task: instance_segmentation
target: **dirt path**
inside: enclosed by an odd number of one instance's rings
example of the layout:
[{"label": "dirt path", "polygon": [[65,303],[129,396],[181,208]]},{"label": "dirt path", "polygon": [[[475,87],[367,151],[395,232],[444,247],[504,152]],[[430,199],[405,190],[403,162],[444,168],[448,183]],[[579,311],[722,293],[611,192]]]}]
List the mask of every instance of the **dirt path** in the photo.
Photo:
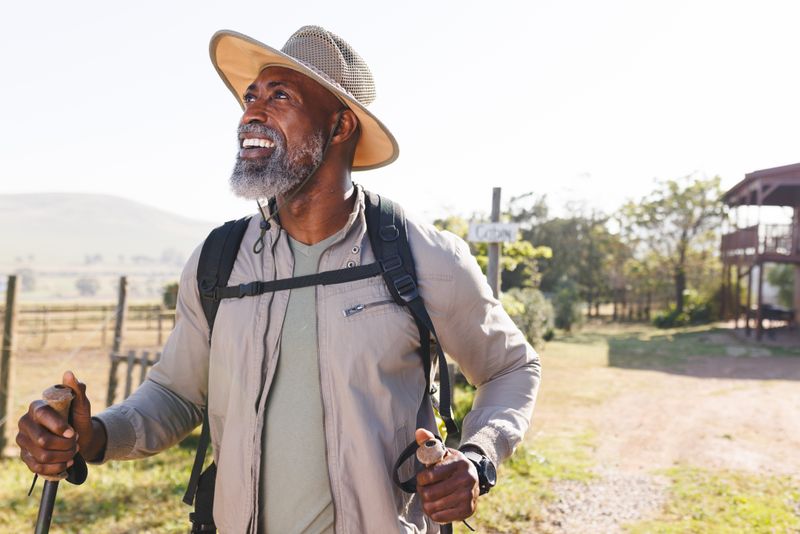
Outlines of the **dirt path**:
[{"label": "dirt path", "polygon": [[689,372],[702,377],[704,371],[713,368],[717,375],[723,367],[730,378],[702,378],[649,371],[618,371],[622,373],[647,373],[647,387],[624,392],[593,410],[591,416],[596,422],[598,435],[596,457],[600,464],[626,471],[667,467],[676,464],[687,464],[719,469],[740,469],[763,473],[800,474],[800,384],[797,380],[734,378],[739,374],[752,377],[752,366],[757,365],[766,376],[800,376],[800,358],[768,358],[729,361],[725,358],[699,358],[689,362]]},{"label": "dirt path", "polygon": [[624,524],[636,522],[657,516],[667,498],[669,481],[657,474],[657,470],[678,465],[750,471],[761,475],[781,474],[798,475],[800,469],[800,357],[778,357],[763,355],[732,355],[689,357],[681,365],[659,371],[608,367],[608,347],[590,344],[583,346],[554,344],[543,356],[544,380],[534,424],[532,440],[535,446],[536,434],[591,432],[595,446],[593,457],[598,478],[589,482],[558,482],[553,489],[557,497],[547,509],[541,531],[549,533],[621,532]]}]

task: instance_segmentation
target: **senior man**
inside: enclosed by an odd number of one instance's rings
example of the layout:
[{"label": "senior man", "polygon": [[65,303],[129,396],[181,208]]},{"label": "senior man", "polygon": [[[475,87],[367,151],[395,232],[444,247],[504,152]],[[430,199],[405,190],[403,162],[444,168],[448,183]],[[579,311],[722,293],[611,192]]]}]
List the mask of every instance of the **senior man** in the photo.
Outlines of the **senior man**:
[{"label": "senior man", "polygon": [[[485,472],[511,454],[529,425],[539,381],[539,358],[493,296],[466,244],[453,235],[408,219],[406,229],[420,293],[442,345],[477,389],[472,411],[466,416],[460,446],[448,449],[443,461],[416,474],[417,494],[406,494],[392,482],[393,465],[409,441],[428,441],[436,430],[420,356],[418,327],[406,308],[398,305],[381,277],[272,292],[221,302],[211,333],[196,280],[201,247],[189,259],[180,281],[175,328],[146,381],[131,397],[92,418],[84,386],[68,371],[63,382],[76,391],[71,426],[38,401],[20,421],[19,443],[23,461],[37,474],[61,473],[78,449],[93,462],[144,457],[173,446],[200,424],[207,406],[213,455],[217,468],[213,515],[220,532],[299,532],[437,532],[440,524],[466,519],[475,512],[479,495],[493,485]],[[232,191],[247,199],[273,199],[259,217],[252,217],[239,248],[228,285],[290,278],[374,263],[365,217],[365,191],[351,181],[351,171],[378,168],[396,160],[399,146],[387,128],[365,108],[375,98],[373,79],[364,61],[343,39],[320,27],[306,26],[297,31],[280,51],[232,31],[215,33],[210,48],[213,65],[244,109],[238,130],[240,148],[231,180]]]}]

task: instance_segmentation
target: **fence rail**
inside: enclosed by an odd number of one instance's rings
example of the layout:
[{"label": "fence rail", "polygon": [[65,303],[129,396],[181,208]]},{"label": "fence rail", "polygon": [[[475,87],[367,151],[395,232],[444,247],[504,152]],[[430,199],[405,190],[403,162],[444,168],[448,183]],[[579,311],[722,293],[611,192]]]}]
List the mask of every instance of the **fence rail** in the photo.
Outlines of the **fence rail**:
[{"label": "fence rail", "polygon": [[[111,304],[77,304],[71,303],[55,304],[19,304],[17,311],[17,333],[29,346],[36,342],[37,337],[40,348],[46,346],[52,334],[74,334],[95,332],[99,334],[100,347],[109,347],[113,339],[114,321],[118,306]],[[175,312],[159,304],[130,304],[127,311],[126,331],[130,333],[141,332],[155,333],[155,343],[161,346],[167,333],[175,326]],[[4,306],[0,305],[0,325],[5,315]]]}]

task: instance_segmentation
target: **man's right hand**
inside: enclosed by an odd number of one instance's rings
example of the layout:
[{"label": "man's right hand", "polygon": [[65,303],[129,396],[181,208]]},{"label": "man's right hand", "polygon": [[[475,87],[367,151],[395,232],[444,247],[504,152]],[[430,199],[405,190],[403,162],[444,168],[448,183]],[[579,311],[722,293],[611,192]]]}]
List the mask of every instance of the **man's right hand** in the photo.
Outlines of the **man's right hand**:
[{"label": "man's right hand", "polygon": [[92,421],[90,403],[85,393],[86,385],[79,382],[70,370],[63,374],[63,384],[73,390],[75,396],[71,405],[72,426],[42,400],[32,402],[27,413],[19,420],[16,441],[20,449],[20,457],[32,472],[42,475],[57,475],[72,465],[75,454],[80,450],[86,460],[96,460],[105,446],[106,436],[102,424]]}]

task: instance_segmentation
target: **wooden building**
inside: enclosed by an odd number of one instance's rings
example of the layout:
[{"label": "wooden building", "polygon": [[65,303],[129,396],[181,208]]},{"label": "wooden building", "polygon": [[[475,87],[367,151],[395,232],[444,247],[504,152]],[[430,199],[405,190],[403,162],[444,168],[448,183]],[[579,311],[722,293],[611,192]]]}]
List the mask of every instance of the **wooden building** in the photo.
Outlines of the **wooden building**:
[{"label": "wooden building", "polygon": [[[723,201],[732,208],[756,205],[758,214],[754,223],[735,220],[732,231],[722,236],[721,253],[723,264],[723,275],[722,308],[723,317],[734,318],[737,328],[739,319],[744,316],[746,332],[750,335],[751,319],[755,319],[756,334],[759,340],[763,335],[763,319],[777,319],[790,321],[796,325],[800,311],[800,163],[791,165],[762,170],[750,173],[723,196]],[[763,301],[764,266],[768,263],[794,264],[795,283],[793,308],[788,310],[766,305]],[[779,206],[792,208],[792,217],[783,224],[766,224],[761,221],[761,208],[765,206]],[[746,284],[745,304],[741,302],[742,284]],[[753,283],[757,284],[755,307],[752,301],[754,297]]]}]

